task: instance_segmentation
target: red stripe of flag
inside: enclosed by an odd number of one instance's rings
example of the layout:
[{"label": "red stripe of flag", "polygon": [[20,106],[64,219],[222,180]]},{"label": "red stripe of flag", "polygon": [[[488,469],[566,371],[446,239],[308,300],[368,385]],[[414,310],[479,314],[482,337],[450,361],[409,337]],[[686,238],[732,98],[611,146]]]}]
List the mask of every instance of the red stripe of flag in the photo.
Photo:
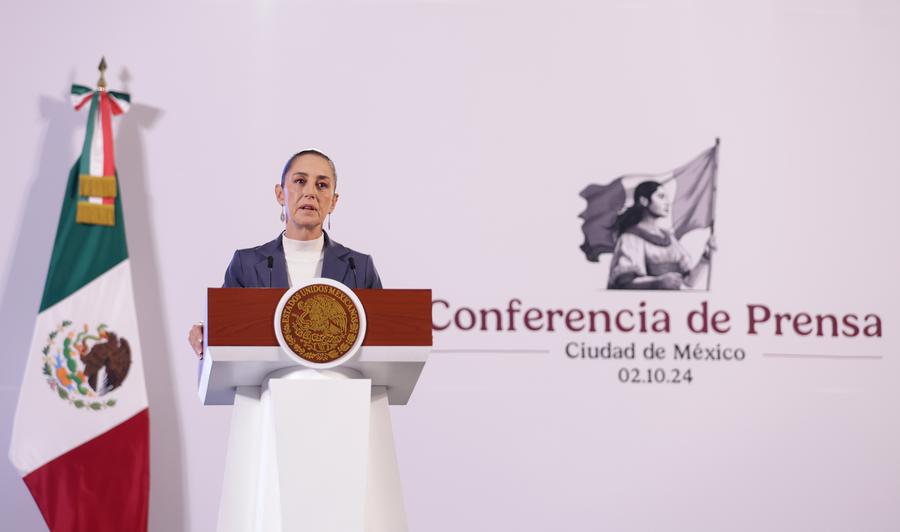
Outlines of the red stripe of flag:
[{"label": "red stripe of flag", "polygon": [[112,112],[109,95],[104,92],[101,95],[100,109],[103,139],[104,159],[103,175],[110,176],[115,175],[114,155],[111,120]]},{"label": "red stripe of flag", "polygon": [[104,433],[56,458],[25,476],[24,480],[39,508],[50,530],[54,532],[100,532],[147,531],[149,488],[149,411],[145,409],[134,416]]}]

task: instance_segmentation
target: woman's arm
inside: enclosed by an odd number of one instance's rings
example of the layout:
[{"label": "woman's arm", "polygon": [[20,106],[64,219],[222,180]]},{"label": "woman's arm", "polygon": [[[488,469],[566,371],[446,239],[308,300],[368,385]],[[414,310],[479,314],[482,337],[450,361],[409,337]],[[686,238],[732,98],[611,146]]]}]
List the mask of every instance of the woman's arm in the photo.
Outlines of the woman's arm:
[{"label": "woman's arm", "polygon": [[691,270],[689,273],[684,279],[684,284],[689,287],[693,287],[699,278],[709,270],[709,257],[705,252]]},{"label": "woman's arm", "polygon": [[617,288],[628,289],[656,289],[675,290],[680,289],[684,281],[682,274],[675,272],[669,272],[658,276],[644,276],[636,277],[631,280],[617,283]]},{"label": "woman's arm", "polygon": [[[239,251],[235,251],[231,261],[226,270],[224,277],[223,288],[243,287],[243,269]],[[188,341],[195,354],[199,359],[203,359],[203,329],[204,325],[202,321],[194,324],[189,331],[188,337]]]},{"label": "woman's arm", "polygon": [[244,287],[243,276],[243,267],[240,256],[240,251],[235,251],[232,259],[226,270],[223,284],[223,288],[231,288]]},{"label": "woman's arm", "polygon": [[711,235],[706,244],[703,252],[699,261],[693,266],[688,274],[684,279],[684,284],[690,287],[694,287],[695,283],[708,272],[712,253],[716,250],[716,246],[714,236]]}]

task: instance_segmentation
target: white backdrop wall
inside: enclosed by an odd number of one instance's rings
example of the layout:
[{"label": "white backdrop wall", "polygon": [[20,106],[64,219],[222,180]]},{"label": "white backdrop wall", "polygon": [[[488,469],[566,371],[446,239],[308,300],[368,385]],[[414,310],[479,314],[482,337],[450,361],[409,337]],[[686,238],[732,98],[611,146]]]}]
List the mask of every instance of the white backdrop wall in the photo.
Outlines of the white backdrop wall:
[{"label": "white backdrop wall", "polygon": [[[86,119],[66,103],[69,83],[94,84],[100,55],[109,60],[111,87],[132,93],[133,109],[118,122],[117,153],[147,376],[152,428],[151,529],[214,530],[230,409],[201,407],[195,394],[195,362],[185,340],[188,327],[203,315],[205,287],[218,285],[233,250],[267,241],[280,231],[273,186],[288,155],[311,145],[334,156],[341,197],[331,232],[338,241],[373,254],[386,287],[430,287],[453,307],[504,307],[512,297],[539,308],[665,308],[673,318],[669,334],[442,331],[410,405],[392,409],[410,524],[413,531],[501,530],[888,531],[900,530],[900,414],[896,207],[900,184],[900,5],[893,1],[669,2],[650,0],[601,3],[401,2],[181,2],[166,4],[3,2],[0,20],[5,208],[0,209],[2,372],[0,376],[0,441],[6,442],[42,289],[67,172],[77,155]],[[604,289],[609,260],[589,264],[580,250],[581,188],[627,173],[668,171],[722,138],[716,232],[719,242],[710,294],[609,293]],[[653,363],[570,359],[563,348],[570,341],[599,345],[699,343],[743,348],[749,355],[740,363],[661,364],[664,368],[692,367],[692,384],[625,385],[616,378],[621,367],[653,368]],[[747,334],[745,314],[750,302],[784,312],[879,314],[884,326],[880,338],[825,338],[773,333]],[[11,531],[42,530],[41,518],[9,463],[0,463],[0,514]],[[733,313],[734,331],[709,339],[688,333],[682,318],[702,301]],[[870,358],[776,358],[764,353],[827,354]]]}]

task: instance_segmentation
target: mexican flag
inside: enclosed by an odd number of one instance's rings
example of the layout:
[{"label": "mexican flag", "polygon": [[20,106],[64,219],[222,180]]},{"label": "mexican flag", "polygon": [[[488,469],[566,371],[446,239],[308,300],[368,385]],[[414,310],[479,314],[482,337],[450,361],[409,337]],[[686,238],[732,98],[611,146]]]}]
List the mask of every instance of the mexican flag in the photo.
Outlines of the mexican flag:
[{"label": "mexican flag", "polygon": [[129,95],[106,90],[102,83],[97,91],[76,84],[71,90],[76,109],[89,108],[83,152],[70,172],[44,290],[30,348],[15,415],[9,458],[22,476],[51,531],[138,531],[147,529],[149,482],[149,417],[131,275],[118,182],[113,156],[112,117],[128,110]]}]

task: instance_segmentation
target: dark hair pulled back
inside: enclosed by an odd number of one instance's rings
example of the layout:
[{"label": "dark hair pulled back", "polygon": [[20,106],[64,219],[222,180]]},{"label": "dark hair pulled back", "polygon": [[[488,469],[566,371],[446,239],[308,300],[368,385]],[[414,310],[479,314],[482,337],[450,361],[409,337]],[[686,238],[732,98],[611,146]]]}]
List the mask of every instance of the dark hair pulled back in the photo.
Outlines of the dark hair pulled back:
[{"label": "dark hair pulled back", "polygon": [[296,153],[289,158],[283,169],[281,177],[281,185],[284,186],[286,175],[294,161],[300,157],[306,155],[316,155],[326,160],[331,168],[335,178],[335,189],[337,180],[336,169],[334,163],[327,155],[316,149],[307,149]]},{"label": "dark hair pulled back", "polygon": [[646,198],[649,203],[651,197],[661,185],[658,181],[643,181],[634,189],[633,198],[633,204],[616,217],[615,227],[617,234],[620,235],[630,228],[638,224],[643,218],[646,208],[640,201],[640,198]]}]

